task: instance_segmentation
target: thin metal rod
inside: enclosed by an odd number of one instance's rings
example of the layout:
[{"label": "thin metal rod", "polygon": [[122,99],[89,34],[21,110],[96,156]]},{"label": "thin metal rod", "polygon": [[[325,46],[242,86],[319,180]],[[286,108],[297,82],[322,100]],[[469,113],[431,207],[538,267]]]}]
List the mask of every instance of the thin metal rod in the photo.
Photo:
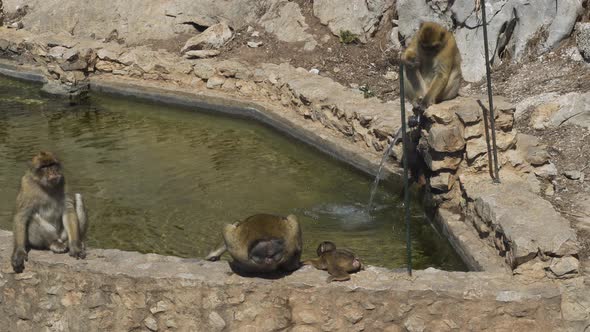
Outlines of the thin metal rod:
[{"label": "thin metal rod", "polygon": [[[481,101],[480,99],[477,99],[477,102],[481,108],[484,116],[483,117],[485,135],[485,139],[487,147],[487,151],[488,165],[492,165],[493,161],[492,156],[492,151],[489,125],[488,120],[489,112],[485,106]],[[492,167],[488,167],[488,171],[492,180],[494,180],[495,176],[494,171]]]},{"label": "thin metal rod", "polygon": [[403,148],[403,161],[404,175],[403,179],[404,185],[404,202],[405,212],[406,234],[407,267],[408,274],[412,276],[412,259],[411,240],[410,217],[410,203],[408,171],[408,156],[409,156],[406,127],[405,99],[404,90],[404,73],[403,64],[400,63],[399,67],[400,71],[399,75],[400,79],[400,95],[401,117],[401,124]]},{"label": "thin metal rod", "polygon": [[489,104],[490,121],[492,136],[493,151],[494,167],[495,173],[494,182],[500,183],[499,170],[498,164],[497,149],[495,127],[494,109],[493,104],[492,91],[491,78],[489,57],[488,42],[487,28],[486,11],[486,0],[481,0],[482,8],[482,12],[484,41],[484,45],[486,68],[487,87]]}]

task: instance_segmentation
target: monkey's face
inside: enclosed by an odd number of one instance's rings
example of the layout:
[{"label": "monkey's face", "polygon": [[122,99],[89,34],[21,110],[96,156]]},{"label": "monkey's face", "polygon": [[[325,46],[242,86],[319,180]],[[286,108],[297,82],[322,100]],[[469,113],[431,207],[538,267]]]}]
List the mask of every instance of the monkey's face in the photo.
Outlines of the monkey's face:
[{"label": "monkey's face", "polygon": [[433,55],[438,53],[444,46],[445,38],[447,31],[441,26],[437,24],[431,22],[427,22],[422,25],[419,31],[419,45],[422,52],[428,54]]},{"label": "monkey's face", "polygon": [[48,188],[52,188],[60,186],[64,184],[64,178],[60,162],[51,154],[46,152],[42,152],[33,158],[32,163],[32,170],[35,177],[41,186]]},{"label": "monkey's face", "polygon": [[335,250],[336,249],[336,245],[332,242],[328,241],[321,242],[317,249],[317,255],[320,256],[324,253]]}]

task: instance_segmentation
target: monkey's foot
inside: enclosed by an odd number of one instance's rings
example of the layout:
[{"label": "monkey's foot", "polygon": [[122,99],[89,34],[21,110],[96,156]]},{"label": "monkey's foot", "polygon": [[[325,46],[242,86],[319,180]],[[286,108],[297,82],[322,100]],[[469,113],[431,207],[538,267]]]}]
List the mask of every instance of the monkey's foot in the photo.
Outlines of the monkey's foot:
[{"label": "monkey's foot", "polygon": [[84,249],[83,248],[83,244],[79,244],[81,245],[73,245],[69,250],[69,254],[71,257],[75,257],[77,259],[85,259],[86,257],[86,253]]},{"label": "monkey's foot", "polygon": [[60,254],[66,253],[68,250],[68,248],[66,244],[60,241],[56,241],[52,243],[51,243],[49,247],[49,248],[53,253]]},{"label": "monkey's foot", "polygon": [[15,273],[21,273],[25,270],[24,262],[29,260],[28,259],[28,255],[26,251],[24,250],[15,250],[15,251],[12,256],[11,262],[13,269]]}]

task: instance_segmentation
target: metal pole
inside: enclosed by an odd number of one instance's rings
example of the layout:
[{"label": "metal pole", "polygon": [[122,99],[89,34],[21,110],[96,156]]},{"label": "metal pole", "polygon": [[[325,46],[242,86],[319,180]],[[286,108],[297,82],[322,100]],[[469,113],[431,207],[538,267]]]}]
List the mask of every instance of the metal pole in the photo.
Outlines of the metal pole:
[{"label": "metal pole", "polygon": [[483,31],[484,37],[484,47],[486,67],[487,89],[488,93],[489,105],[490,122],[492,134],[493,153],[495,176],[493,181],[500,184],[499,169],[498,164],[497,149],[495,129],[495,123],[493,102],[492,93],[491,78],[489,58],[488,41],[487,29],[486,10],[486,0],[481,0],[482,6]]},{"label": "metal pole", "polygon": [[403,63],[400,63],[400,74],[399,72],[400,81],[401,126],[403,147],[403,160],[404,176],[403,180],[404,184],[404,203],[405,211],[406,233],[407,269],[409,275],[412,276],[412,259],[411,242],[410,219],[410,204],[408,170],[408,158],[409,152],[407,147],[408,139],[406,131],[405,97],[404,92],[404,76]]}]

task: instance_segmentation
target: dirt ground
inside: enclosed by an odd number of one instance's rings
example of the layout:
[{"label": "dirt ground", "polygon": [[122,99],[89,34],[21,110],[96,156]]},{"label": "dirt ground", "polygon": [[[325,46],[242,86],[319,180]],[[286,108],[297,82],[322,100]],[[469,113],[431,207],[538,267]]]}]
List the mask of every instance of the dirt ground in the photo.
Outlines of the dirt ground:
[{"label": "dirt ground", "polygon": [[[557,168],[558,174],[553,182],[554,194],[543,194],[544,198],[551,202],[556,209],[569,220],[578,232],[578,237],[582,245],[581,257],[586,264],[590,262],[590,229],[578,227],[579,219],[590,217],[589,212],[579,205],[580,197],[590,197],[590,131],[582,127],[571,125],[540,131],[533,129],[529,124],[530,112],[527,112],[516,124],[517,131],[539,137],[542,143],[547,146],[552,161]],[[584,175],[583,181],[579,179],[571,179],[565,176],[565,171],[581,171]]]},{"label": "dirt ground", "polygon": [[[347,44],[340,42],[339,36],[336,36],[313,15],[311,2],[304,0],[297,0],[302,9],[303,14],[309,27],[308,31],[313,35],[319,43],[313,51],[303,51],[303,44],[282,42],[278,40],[259,26],[252,26],[253,30],[249,33],[246,27],[236,32],[236,36],[225,46],[219,58],[237,58],[250,63],[259,63],[263,58],[266,63],[286,63],[309,70],[313,68],[318,69],[321,76],[329,77],[345,86],[354,87],[366,87],[377,97],[383,100],[393,100],[399,96],[399,85],[397,78],[399,52],[388,48],[389,42],[389,33],[392,26],[391,19],[392,11],[387,12],[382,22],[384,22],[372,40],[365,44],[358,42]],[[246,45],[248,41],[263,42],[262,46],[258,48],[251,48]],[[383,76],[389,72],[393,72],[392,79],[388,79]],[[259,37],[251,37],[254,31],[260,33]]]}]

